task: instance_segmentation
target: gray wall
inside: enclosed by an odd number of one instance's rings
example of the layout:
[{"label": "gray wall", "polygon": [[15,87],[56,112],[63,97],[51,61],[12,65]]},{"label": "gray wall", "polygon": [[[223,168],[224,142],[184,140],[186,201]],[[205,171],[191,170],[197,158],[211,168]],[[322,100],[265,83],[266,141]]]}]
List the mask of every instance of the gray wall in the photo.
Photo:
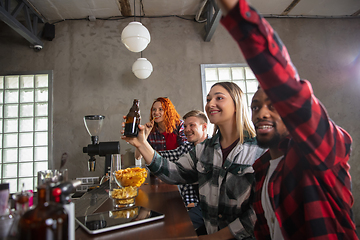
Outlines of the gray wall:
[{"label": "gray wall", "polygon": [[[134,165],[133,154],[134,148],[120,139],[122,116],[127,114],[134,98],[139,98],[143,119],[147,120],[149,116],[149,109],[154,99],[160,96],[170,97],[181,116],[191,109],[202,109],[201,81],[200,76],[200,64],[211,63],[245,63],[236,44],[221,25],[210,42],[203,42],[204,25],[176,18],[163,18],[161,19],[144,19],[143,23],[149,29],[152,41],[142,54],[153,64],[154,72],[147,80],[138,80],[131,71],[132,64],[139,57],[141,53],[132,53],[125,48],[120,39],[122,30],[131,19],[119,21],[67,21],[56,24],[56,37],[52,42],[46,41],[43,50],[37,53],[29,48],[29,43],[4,24],[0,23],[0,73],[8,73],[29,71],[54,70],[54,116],[53,120],[54,130],[54,149],[53,158],[54,166],[59,166],[61,154],[66,151],[69,155],[69,161],[66,165],[70,178],[89,176],[99,176],[103,174],[103,158],[98,157],[96,172],[87,172],[87,157],[81,149],[91,142],[82,120],[84,115],[101,114],[106,116],[100,141],[120,141],[124,165]],[[313,84],[314,92],[326,107],[332,119],[350,133],[354,140],[352,156],[350,160],[353,188],[355,198],[354,209],[356,222],[360,224],[360,184],[360,166],[355,164],[359,156],[359,136],[356,129],[360,113],[358,105],[360,101],[360,63],[354,61],[360,52],[360,19],[268,19],[289,49],[290,55],[302,78],[306,78]]]}]

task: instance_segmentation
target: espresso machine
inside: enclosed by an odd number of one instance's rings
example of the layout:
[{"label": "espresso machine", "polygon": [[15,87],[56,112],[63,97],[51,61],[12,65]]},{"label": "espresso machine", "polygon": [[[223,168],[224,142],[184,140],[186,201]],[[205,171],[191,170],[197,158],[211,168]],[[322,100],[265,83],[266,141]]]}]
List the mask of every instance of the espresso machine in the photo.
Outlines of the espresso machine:
[{"label": "espresso machine", "polygon": [[88,167],[89,171],[95,171],[96,164],[96,160],[95,156],[97,155],[101,157],[105,157],[105,170],[104,175],[109,172],[111,164],[111,154],[120,154],[120,145],[119,141],[111,142],[99,142],[99,135],[101,131],[103,125],[103,121],[106,117],[102,115],[88,115],[84,117],[84,123],[86,128],[88,132],[91,137],[92,144],[90,144],[86,147],[83,148],[83,153],[87,153],[90,157],[88,161]]}]

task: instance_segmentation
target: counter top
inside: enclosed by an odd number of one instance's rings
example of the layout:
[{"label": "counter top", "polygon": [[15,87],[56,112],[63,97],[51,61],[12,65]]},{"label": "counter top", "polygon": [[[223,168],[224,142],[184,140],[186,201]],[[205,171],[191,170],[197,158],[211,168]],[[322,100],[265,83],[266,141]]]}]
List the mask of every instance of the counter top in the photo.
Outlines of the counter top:
[{"label": "counter top", "polygon": [[[170,185],[163,182],[151,174],[140,188],[138,196],[136,198],[136,205],[144,207],[165,214],[165,218],[151,222],[98,234],[89,234],[79,226],[75,233],[76,240],[87,239],[132,239],[130,240],[143,239],[198,239],[198,238],[176,185]],[[82,216],[86,214],[97,213],[113,210],[112,200],[108,196],[106,191],[107,185],[105,183],[99,187],[85,194],[79,199],[75,201],[75,216]]]}]

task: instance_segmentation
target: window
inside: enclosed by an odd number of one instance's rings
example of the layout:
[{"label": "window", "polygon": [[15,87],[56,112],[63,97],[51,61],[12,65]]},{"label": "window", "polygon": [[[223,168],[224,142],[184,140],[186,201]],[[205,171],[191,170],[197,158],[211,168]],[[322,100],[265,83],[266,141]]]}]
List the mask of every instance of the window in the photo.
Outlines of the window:
[{"label": "window", "polygon": [[22,74],[0,75],[0,164],[0,175],[2,184],[6,182],[10,184],[10,192],[15,192],[20,191],[23,183],[26,189],[35,189],[37,185],[37,171],[48,169],[49,165],[49,158],[52,148],[52,116],[51,112],[52,102],[52,75],[51,71],[32,74]]},{"label": "window", "polygon": [[[206,101],[206,97],[212,85],[218,82],[222,82],[227,81],[236,83],[241,89],[244,93],[246,97],[247,105],[249,108],[249,113],[251,113],[250,108],[252,98],[258,87],[258,82],[251,69],[245,64],[201,64],[202,92],[203,90],[203,106],[205,109]],[[213,132],[213,125],[209,123],[208,129],[208,133],[210,137]]]}]

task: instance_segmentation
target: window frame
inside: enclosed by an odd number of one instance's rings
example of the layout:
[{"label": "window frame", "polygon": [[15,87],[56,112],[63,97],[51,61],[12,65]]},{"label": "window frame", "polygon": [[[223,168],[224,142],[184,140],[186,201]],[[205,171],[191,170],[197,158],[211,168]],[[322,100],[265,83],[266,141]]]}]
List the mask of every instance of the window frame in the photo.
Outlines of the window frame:
[{"label": "window frame", "polygon": [[[8,178],[4,178],[4,158],[3,160],[4,152],[4,144],[5,140],[4,137],[5,131],[4,133],[5,105],[5,90],[6,92],[5,83],[5,77],[12,76],[19,76],[30,75],[34,75],[34,79],[36,75],[41,75],[45,74],[48,75],[48,84],[47,88],[48,92],[48,97],[47,101],[48,107],[47,111],[48,111],[47,119],[48,123],[47,136],[47,146],[48,150],[47,155],[47,159],[48,169],[52,169],[54,167],[53,158],[53,93],[53,70],[43,70],[41,71],[36,71],[14,72],[0,72],[0,74],[3,78],[3,89],[0,89],[3,93],[3,102],[0,104],[3,106],[2,111],[2,123],[0,127],[2,128],[2,133],[1,158],[1,167],[0,178],[2,183],[5,183]],[[16,177],[12,178],[17,180],[17,188],[16,192],[21,192],[20,179],[25,178],[31,178],[29,177],[20,177],[19,152],[20,147],[19,142],[20,141],[19,136],[21,132],[20,127],[20,107],[18,110],[18,115],[16,119],[18,119],[18,128],[17,132],[18,136],[18,140],[17,147],[13,147],[17,150],[18,154],[16,163],[17,165],[17,172]],[[32,190],[36,191],[37,183],[37,174],[35,171],[35,161],[34,157],[35,153],[35,141],[31,147],[33,148],[32,172],[33,186]],[[36,133],[35,127],[31,132],[34,134]],[[33,102],[35,108],[35,103],[38,103],[35,98]],[[18,107],[20,105],[20,93],[19,95]],[[19,94],[21,89],[19,84],[18,88]],[[31,119],[35,120],[36,116],[34,115]],[[36,90],[35,84],[33,87],[34,91]],[[32,188],[24,186],[28,190]],[[15,193],[12,190],[11,193]],[[32,136],[35,138],[35,135]]]},{"label": "window frame", "polygon": [[[201,72],[202,91],[203,99],[203,109],[205,109],[207,92],[206,91],[206,82],[205,69],[208,68],[224,68],[245,67],[250,67],[246,64],[242,63],[233,63],[231,64],[200,64]],[[248,92],[243,89],[242,90],[245,94]],[[250,105],[249,103],[248,101],[248,105]]]}]

